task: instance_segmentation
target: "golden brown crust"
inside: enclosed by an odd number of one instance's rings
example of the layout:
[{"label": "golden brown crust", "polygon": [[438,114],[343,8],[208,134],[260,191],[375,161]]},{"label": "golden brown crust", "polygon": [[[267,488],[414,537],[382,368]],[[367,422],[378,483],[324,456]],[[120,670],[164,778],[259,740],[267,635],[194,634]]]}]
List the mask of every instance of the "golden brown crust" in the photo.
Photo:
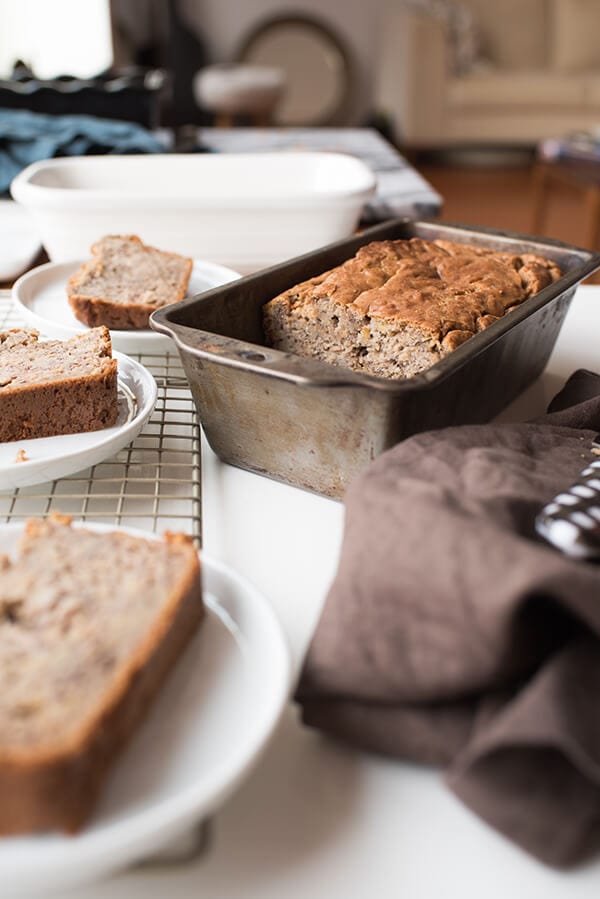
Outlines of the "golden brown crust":
[{"label": "golden brown crust", "polygon": [[71,515],[56,512],[52,512],[46,519],[26,519],[23,534],[24,538],[29,537],[33,537],[43,532],[46,522],[68,526],[72,524],[73,519]]},{"label": "golden brown crust", "polygon": [[274,305],[280,304],[292,310],[298,306],[306,316],[317,298],[326,297],[343,305],[349,305],[366,317],[390,324],[415,326],[428,335],[442,342],[448,352],[562,275],[556,263],[530,254],[517,255],[443,241],[428,241],[414,239],[373,242],[359,249],[356,255],[334,269],[300,284],[270,301]]},{"label": "golden brown crust", "polygon": [[[95,713],[73,737],[70,744],[51,750],[14,751],[0,756],[0,834],[16,834],[49,829],[78,830],[91,812],[112,761],[132,735],[143,718],[166,676],[193,635],[204,613],[201,590],[199,558],[191,540],[176,538],[180,545],[189,545],[185,569],[164,605],[154,625],[132,655],[126,668]],[[33,536],[43,530],[43,523],[29,522],[27,527]],[[69,526],[70,519],[58,517],[53,521]]]}]

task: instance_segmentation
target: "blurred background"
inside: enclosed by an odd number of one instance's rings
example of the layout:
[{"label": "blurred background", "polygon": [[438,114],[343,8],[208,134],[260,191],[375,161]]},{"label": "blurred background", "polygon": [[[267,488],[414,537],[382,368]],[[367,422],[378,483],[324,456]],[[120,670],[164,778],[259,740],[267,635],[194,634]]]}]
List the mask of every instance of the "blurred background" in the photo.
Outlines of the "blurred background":
[{"label": "blurred background", "polygon": [[443,219],[552,236],[585,246],[598,245],[600,232],[600,2],[593,0],[460,0],[217,0],[0,0],[0,110],[19,108],[56,114],[85,113],[137,122],[156,133],[168,134],[174,148],[199,149],[198,127],[374,127],[408,159],[443,197]]}]

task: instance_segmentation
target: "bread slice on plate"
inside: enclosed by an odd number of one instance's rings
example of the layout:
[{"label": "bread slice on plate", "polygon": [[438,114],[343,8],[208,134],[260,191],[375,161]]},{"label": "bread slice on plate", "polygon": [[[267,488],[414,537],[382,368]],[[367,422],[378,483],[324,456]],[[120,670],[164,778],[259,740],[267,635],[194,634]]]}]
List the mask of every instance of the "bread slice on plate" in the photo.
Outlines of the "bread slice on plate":
[{"label": "bread slice on plate", "polygon": [[38,332],[17,329],[0,333],[0,442],[4,442],[99,430],[114,425],[118,417],[118,397],[117,360],[113,359],[110,334],[104,326],[65,340],[38,341]]},{"label": "bread slice on plate", "polygon": [[144,717],[163,682],[204,615],[198,554],[190,537],[169,533],[159,540],[135,536],[122,531],[102,531],[72,526],[69,517],[55,516],[49,520],[28,520],[17,559],[0,558],[0,666],[3,686],[0,704],[0,835],[52,830],[78,831],[91,813],[111,765]]},{"label": "bread slice on plate", "polygon": [[185,295],[193,265],[192,259],[145,245],[136,235],[123,236],[114,235],[104,237],[91,247],[92,259],[84,264],[67,282],[68,301],[77,319],[89,327],[101,325],[118,330],[147,329],[151,313],[158,308],[180,301]]}]

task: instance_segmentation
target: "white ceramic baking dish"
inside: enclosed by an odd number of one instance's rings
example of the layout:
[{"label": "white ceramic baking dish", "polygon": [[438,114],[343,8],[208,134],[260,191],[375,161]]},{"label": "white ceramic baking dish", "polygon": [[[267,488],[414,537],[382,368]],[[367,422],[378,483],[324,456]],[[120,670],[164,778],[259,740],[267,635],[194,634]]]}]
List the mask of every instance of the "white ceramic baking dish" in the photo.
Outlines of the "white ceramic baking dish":
[{"label": "white ceramic baking dish", "polygon": [[93,241],[108,233],[135,233],[151,245],[228,266],[245,273],[271,265],[349,235],[356,227],[363,205],[375,189],[375,178],[369,167],[354,157],[336,153],[291,151],[274,153],[106,156],[51,159],[30,165],[15,178],[10,189],[15,200],[30,209],[47,252],[53,262],[86,256]]}]

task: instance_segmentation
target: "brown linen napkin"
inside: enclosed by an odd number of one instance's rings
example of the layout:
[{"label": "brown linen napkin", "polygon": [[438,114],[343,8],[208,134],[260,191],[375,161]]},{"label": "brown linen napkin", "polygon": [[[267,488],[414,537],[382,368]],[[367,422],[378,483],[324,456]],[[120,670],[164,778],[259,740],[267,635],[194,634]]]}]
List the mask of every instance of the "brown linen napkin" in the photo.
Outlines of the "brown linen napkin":
[{"label": "brown linen napkin", "polygon": [[450,788],[481,817],[541,860],[558,867],[572,864],[600,848],[600,566],[570,560],[535,536],[534,519],[541,507],[573,482],[593,456],[590,445],[600,428],[600,376],[581,371],[573,375],[544,418],[526,424],[467,426],[416,435],[381,456],[357,479],[347,495],[345,533],[338,570],[311,645],[297,693],[306,723],[369,750],[446,767]]}]

